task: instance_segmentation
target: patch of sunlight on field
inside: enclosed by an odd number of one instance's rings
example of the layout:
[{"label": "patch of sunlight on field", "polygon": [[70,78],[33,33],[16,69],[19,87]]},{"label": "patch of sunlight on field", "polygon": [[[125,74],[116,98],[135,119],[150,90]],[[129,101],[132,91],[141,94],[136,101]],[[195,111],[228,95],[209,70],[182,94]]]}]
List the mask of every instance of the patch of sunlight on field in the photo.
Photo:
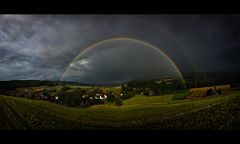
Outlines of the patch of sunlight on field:
[{"label": "patch of sunlight on field", "polygon": [[153,104],[165,104],[169,103],[172,99],[172,97],[175,95],[173,94],[167,94],[169,95],[157,96],[151,96],[137,95],[134,97],[130,99],[123,101],[123,104],[124,106],[129,105],[138,105]]},{"label": "patch of sunlight on field", "polygon": [[182,99],[186,96],[188,92],[183,92],[179,93],[169,94],[157,96],[153,96],[137,95],[129,99],[125,100],[123,100],[123,106],[120,107],[115,105],[114,103],[107,103],[103,105],[94,105],[90,107],[93,108],[116,108],[129,107],[129,106],[133,107],[147,105],[160,105],[174,103],[174,102]]}]

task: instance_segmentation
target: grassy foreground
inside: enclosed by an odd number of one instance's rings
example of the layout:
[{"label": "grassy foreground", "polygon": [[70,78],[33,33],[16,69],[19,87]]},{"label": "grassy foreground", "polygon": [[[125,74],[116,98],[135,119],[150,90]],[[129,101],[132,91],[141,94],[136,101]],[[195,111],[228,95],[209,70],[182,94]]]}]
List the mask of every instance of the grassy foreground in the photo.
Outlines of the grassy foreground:
[{"label": "grassy foreground", "polygon": [[233,92],[218,96],[213,96],[191,100],[174,100],[174,97],[180,97],[178,95],[183,95],[183,93],[175,94],[171,94],[163,96],[155,96],[149,97],[138,95],[123,102],[123,106],[120,107],[109,104],[93,106],[89,108],[75,108],[67,107],[49,102],[36,100],[32,100],[6,96],[0,96],[0,129],[145,129],[205,129],[240,129],[240,92]]}]

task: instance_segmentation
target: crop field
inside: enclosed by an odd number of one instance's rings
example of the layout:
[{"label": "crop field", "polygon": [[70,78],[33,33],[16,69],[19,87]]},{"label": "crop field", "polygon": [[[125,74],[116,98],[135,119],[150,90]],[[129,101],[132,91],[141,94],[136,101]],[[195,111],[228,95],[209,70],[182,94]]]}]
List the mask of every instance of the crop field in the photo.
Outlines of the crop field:
[{"label": "crop field", "polygon": [[231,129],[240,129],[240,91],[234,91],[226,94],[214,96],[205,97],[197,99],[184,99],[176,100],[176,98],[182,97],[187,94],[184,92],[173,94],[169,94],[162,96],[153,96],[149,97],[141,95],[138,95],[132,98],[123,101],[123,106],[118,106],[108,103],[101,105],[96,105],[86,108],[78,108],[68,107],[50,102],[46,101],[25,99],[1,95],[0,98],[0,129],[43,129],[48,130],[57,129],[55,130],[64,129],[91,130],[100,129],[125,129],[129,130],[139,129],[148,130],[155,129],[159,130],[166,129],[180,130],[185,129],[210,129],[214,130],[218,129],[222,129],[226,130]]},{"label": "crop field", "polygon": [[216,89],[220,89],[219,88],[223,90],[227,90],[230,89],[231,85],[229,84],[227,85],[221,85],[217,86],[206,87],[192,88],[188,91],[190,92],[195,91],[205,91],[209,89],[214,89],[216,87]]},{"label": "crop field", "polygon": [[229,84],[227,85],[221,85],[206,87],[191,88],[189,91],[188,95],[184,98],[190,99],[194,98],[198,98],[205,97],[211,95],[215,95],[221,93],[221,94],[224,93],[229,93],[227,92],[231,91],[231,85]]}]

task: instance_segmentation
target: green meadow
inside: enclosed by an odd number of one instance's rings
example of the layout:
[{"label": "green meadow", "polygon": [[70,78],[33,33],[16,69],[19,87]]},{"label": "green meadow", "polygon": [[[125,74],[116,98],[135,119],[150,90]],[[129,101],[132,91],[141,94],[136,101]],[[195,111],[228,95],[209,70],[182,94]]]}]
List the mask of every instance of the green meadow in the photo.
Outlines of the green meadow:
[{"label": "green meadow", "polygon": [[70,107],[65,106],[46,101],[37,100],[33,100],[1,95],[0,98],[0,129],[28,129],[51,130],[65,130],[69,129],[84,130],[103,130],[110,130],[114,129],[125,130],[181,130],[196,129],[194,130],[207,129],[213,130],[220,129],[227,130],[240,129],[240,91],[235,91],[225,94],[216,96],[212,96],[194,99],[182,99],[188,92],[182,92],[173,94],[169,94],[161,96],[147,96],[139,95],[123,101],[123,106],[117,106],[111,103],[107,103],[100,105],[95,105],[86,108]]}]

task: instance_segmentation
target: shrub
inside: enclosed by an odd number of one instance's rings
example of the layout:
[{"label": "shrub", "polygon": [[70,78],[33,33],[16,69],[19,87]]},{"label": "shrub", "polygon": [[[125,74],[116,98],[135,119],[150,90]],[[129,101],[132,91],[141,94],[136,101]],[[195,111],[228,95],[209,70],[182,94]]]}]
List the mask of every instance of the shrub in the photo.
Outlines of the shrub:
[{"label": "shrub", "polygon": [[116,97],[115,100],[115,104],[118,106],[122,106],[123,104],[122,99],[121,101],[120,97]]},{"label": "shrub", "polygon": [[221,95],[222,93],[222,91],[220,87],[217,91],[217,94]]},{"label": "shrub", "polygon": [[106,96],[107,94],[107,101],[112,102],[114,101],[114,94],[110,91],[108,92],[107,92]]}]

